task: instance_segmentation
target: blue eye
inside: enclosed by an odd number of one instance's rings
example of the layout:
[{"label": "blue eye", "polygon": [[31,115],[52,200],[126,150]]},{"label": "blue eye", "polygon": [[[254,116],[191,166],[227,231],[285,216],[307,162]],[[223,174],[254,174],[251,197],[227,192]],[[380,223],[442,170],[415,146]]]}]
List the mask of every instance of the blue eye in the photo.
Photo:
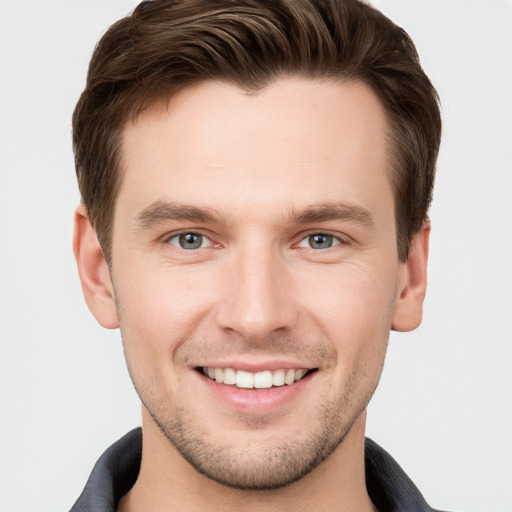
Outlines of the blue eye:
[{"label": "blue eye", "polygon": [[320,250],[324,249],[328,249],[332,247],[341,243],[340,240],[332,235],[324,233],[315,233],[305,238],[299,243],[299,247],[303,247],[315,249]]},{"label": "blue eye", "polygon": [[205,247],[209,241],[206,237],[200,234],[196,233],[188,232],[190,233],[182,233],[174,236],[169,239],[169,243],[173,245],[177,246],[185,250],[193,250]]}]

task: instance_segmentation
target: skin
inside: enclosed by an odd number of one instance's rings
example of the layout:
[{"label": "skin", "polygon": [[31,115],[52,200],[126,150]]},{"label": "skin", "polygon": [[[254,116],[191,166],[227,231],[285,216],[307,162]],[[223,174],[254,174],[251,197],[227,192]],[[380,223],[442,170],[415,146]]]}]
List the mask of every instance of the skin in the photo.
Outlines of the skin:
[{"label": "skin", "polygon": [[[397,253],[393,193],[388,177],[386,118],[378,98],[365,84],[283,77],[261,91],[249,94],[229,84],[214,82],[186,88],[174,96],[167,105],[154,104],[124,130],[123,180],[115,206],[111,270],[107,266],[83,205],[76,211],[74,247],[85,296],[93,315],[107,328],[121,327],[128,368],[143,405],[144,444],[141,471],[134,488],[121,500],[120,511],[205,510],[214,503],[222,510],[374,510],[364,483],[364,432],[366,406],[378,382],[384,360],[390,329],[409,331],[420,325],[425,290],[429,227],[427,223],[414,238],[408,261],[400,264]],[[232,367],[253,370],[286,367],[314,369],[305,379],[289,387],[283,399],[273,390],[234,392],[232,387],[214,383],[196,370],[200,367]],[[180,233],[203,235],[201,247],[189,251],[180,246]],[[311,246],[314,233],[332,236],[332,247]]]}]

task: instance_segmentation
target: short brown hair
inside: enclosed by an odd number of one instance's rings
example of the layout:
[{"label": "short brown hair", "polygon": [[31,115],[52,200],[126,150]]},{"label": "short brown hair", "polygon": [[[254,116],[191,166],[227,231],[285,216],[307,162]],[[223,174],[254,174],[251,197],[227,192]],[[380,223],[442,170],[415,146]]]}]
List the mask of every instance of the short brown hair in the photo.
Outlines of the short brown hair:
[{"label": "short brown hair", "polygon": [[73,113],[73,141],[78,182],[82,198],[106,258],[110,262],[114,204],[121,181],[120,160],[122,134],[125,123],[135,118],[145,106],[158,99],[168,99],[178,88],[208,80],[227,81],[247,90],[259,90],[280,76],[293,74],[313,78],[329,78],[337,80],[359,80],[369,85],[379,97],[386,111],[389,124],[390,156],[390,178],[394,191],[398,254],[401,261],[406,261],[413,235],[421,229],[431,202],[436,160],[440,143],[441,123],[437,93],[421,67],[415,47],[407,33],[374,8],[358,0],[151,0],[140,3],[133,12],[110,27],[96,47],[90,63],[86,86]]}]

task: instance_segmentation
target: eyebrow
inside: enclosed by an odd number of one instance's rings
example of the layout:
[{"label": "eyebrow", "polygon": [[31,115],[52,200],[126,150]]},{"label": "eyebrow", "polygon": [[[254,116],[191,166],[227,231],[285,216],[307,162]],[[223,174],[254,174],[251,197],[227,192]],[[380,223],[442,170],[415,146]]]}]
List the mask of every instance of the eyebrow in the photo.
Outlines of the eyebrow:
[{"label": "eyebrow", "polygon": [[[135,220],[136,224],[135,229],[146,229],[167,221],[178,221],[202,223],[220,223],[227,224],[234,223],[226,215],[213,208],[209,207],[190,205],[185,203],[157,200],[148,207],[144,209],[136,215]],[[293,211],[284,217],[286,223],[293,225],[316,223],[334,220],[339,220],[357,223],[369,228],[375,228],[375,222],[371,213],[365,208],[356,204],[334,203],[313,205],[299,211]]]},{"label": "eyebrow", "polygon": [[175,202],[166,202],[161,200],[157,200],[148,207],[139,212],[135,217],[136,229],[147,229],[153,226],[170,220],[195,222],[200,223],[215,223],[227,221],[226,216],[222,214],[214,209],[208,207],[196,206]]},{"label": "eyebrow", "polygon": [[302,224],[315,223],[333,220],[340,220],[353,222],[374,229],[375,227],[375,220],[369,210],[357,204],[333,203],[311,206],[299,212],[292,212],[289,218],[289,222],[293,224]]}]

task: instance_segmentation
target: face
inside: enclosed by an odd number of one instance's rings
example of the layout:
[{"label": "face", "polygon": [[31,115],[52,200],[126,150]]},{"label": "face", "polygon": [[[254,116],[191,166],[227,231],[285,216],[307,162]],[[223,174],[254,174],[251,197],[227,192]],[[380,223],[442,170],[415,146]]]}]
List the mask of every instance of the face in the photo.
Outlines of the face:
[{"label": "face", "polygon": [[378,98],[364,84],[289,78],[280,80],[253,95],[225,83],[207,83],[185,89],[174,96],[168,106],[153,105],[124,131],[123,179],[115,208],[111,280],[129,371],[147,414],[172,444],[198,471],[221,483],[240,488],[272,488],[291,483],[315,468],[338,447],[356,420],[362,415],[380,377],[389,334],[403,293],[405,266],[398,262],[393,195],[387,175],[386,120]]}]

